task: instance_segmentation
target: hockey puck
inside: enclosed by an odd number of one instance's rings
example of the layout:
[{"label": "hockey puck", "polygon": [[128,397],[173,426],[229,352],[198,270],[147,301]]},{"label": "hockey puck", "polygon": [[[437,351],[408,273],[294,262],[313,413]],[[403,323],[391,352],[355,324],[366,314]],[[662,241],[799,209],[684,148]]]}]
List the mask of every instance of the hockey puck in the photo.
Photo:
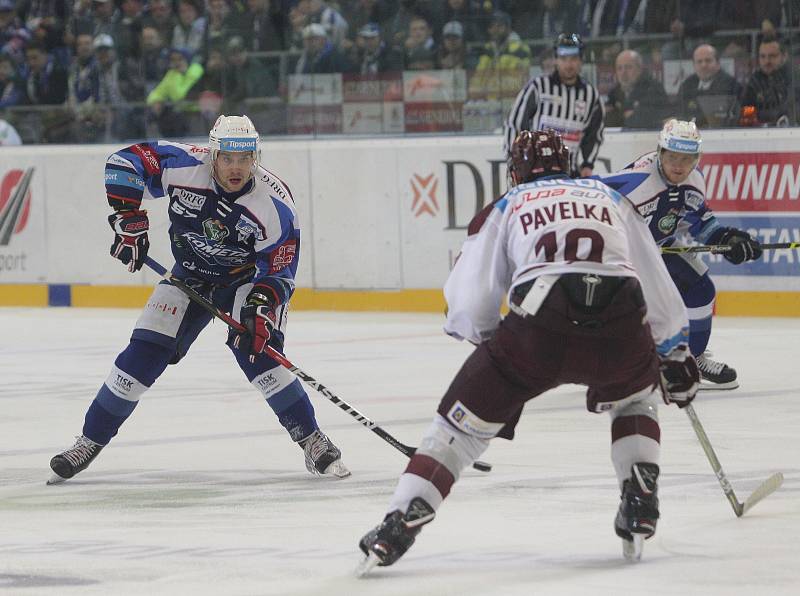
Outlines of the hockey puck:
[{"label": "hockey puck", "polygon": [[477,470],[484,472],[490,472],[492,468],[492,465],[488,463],[480,461],[476,461],[473,463],[473,467]]}]

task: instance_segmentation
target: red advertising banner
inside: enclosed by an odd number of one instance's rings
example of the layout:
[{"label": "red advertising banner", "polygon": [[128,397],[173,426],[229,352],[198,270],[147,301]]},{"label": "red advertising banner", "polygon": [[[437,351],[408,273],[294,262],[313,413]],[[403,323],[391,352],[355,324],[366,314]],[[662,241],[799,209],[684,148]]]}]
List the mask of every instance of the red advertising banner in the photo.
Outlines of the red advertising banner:
[{"label": "red advertising banner", "polygon": [[405,132],[455,132],[463,130],[462,108],[463,102],[432,102],[426,103],[405,104]]},{"label": "red advertising banner", "polygon": [[703,154],[700,163],[700,168],[704,175],[706,183],[706,199],[710,207],[716,211],[746,212],[783,211],[800,211],[800,152],[770,152],[766,153],[717,153]]}]

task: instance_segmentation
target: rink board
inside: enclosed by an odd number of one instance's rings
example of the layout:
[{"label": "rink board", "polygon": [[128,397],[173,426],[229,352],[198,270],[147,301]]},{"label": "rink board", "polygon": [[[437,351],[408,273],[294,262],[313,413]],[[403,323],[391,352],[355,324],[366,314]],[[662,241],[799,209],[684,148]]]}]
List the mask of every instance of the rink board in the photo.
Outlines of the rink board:
[{"label": "rink board", "polygon": [[[279,174],[293,191],[302,227],[301,255],[294,309],[442,311],[441,288],[464,239],[468,222],[479,209],[506,190],[506,170],[500,153],[501,139],[496,136],[299,140],[266,141],[263,145],[263,165]],[[44,146],[0,149],[0,305],[140,306],[158,278],[147,270],[132,275],[108,256],[111,237],[102,182],[105,157],[118,146]],[[704,134],[705,152],[700,166],[708,181],[708,201],[724,223],[745,228],[764,242],[800,241],[800,152],[794,151],[800,131],[784,129],[710,132]],[[707,257],[719,294],[718,311],[725,314],[800,316],[800,279],[797,275],[799,251],[767,251],[759,261],[735,267],[718,257]],[[654,134],[609,132],[597,160],[596,172],[614,171],[654,147]],[[151,221],[151,255],[168,266],[172,261],[167,243],[166,198],[145,202]]]}]

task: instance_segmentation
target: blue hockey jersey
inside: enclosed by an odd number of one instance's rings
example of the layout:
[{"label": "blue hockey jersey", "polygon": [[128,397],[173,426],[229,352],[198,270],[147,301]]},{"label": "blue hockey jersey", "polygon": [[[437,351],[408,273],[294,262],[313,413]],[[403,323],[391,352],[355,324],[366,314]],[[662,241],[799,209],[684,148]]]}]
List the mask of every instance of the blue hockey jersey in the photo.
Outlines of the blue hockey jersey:
[{"label": "blue hockey jersey", "polygon": [[254,177],[237,193],[227,193],[213,180],[211,158],[209,148],[165,141],[156,141],[133,145],[110,155],[106,162],[105,183],[108,202],[116,208],[140,209],[143,198],[167,199],[170,222],[169,234],[172,252],[176,262],[176,274],[183,277],[193,277],[221,285],[251,281],[271,290],[277,304],[286,303],[293,292],[299,254],[300,228],[291,192],[283,181],[263,167],[258,167]]},{"label": "blue hockey jersey", "polygon": [[705,196],[706,187],[703,175],[696,167],[681,185],[672,185],[664,178],[658,167],[656,151],[644,155],[618,172],[596,176],[610,187],[628,197],[647,223],[653,237],[658,244],[665,246],[676,244],[684,245],[694,240],[704,245],[714,233],[722,227],[706,203]]}]

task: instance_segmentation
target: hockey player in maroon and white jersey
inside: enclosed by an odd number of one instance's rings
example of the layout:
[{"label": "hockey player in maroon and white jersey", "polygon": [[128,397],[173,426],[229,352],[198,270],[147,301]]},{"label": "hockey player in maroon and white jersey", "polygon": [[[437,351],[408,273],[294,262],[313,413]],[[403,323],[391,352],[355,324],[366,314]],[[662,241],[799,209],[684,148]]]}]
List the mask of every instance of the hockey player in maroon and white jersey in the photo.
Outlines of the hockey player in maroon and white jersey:
[{"label": "hockey player in maroon and white jersey", "polygon": [[[384,521],[360,539],[359,547],[367,556],[359,571],[393,564],[407,551],[424,525],[430,522],[462,471],[480,457],[493,437],[511,438],[525,402],[561,384],[576,383],[588,386],[586,407],[592,412],[609,412],[613,422],[611,456],[621,490],[621,503],[614,522],[626,557],[639,558],[643,540],[654,534],[658,517],[657,487],[660,437],[657,409],[659,400],[684,406],[693,400],[699,384],[698,368],[688,349],[688,316],[646,225],[628,200],[598,180],[568,178],[568,153],[557,133],[549,131],[522,131],[514,141],[508,167],[514,186],[506,195],[477,216],[444,289],[448,310],[445,332],[458,339],[465,339],[478,346],[460,369],[440,403],[436,417],[399,480]],[[510,313],[501,320],[500,309],[504,296],[509,299]]]}]

